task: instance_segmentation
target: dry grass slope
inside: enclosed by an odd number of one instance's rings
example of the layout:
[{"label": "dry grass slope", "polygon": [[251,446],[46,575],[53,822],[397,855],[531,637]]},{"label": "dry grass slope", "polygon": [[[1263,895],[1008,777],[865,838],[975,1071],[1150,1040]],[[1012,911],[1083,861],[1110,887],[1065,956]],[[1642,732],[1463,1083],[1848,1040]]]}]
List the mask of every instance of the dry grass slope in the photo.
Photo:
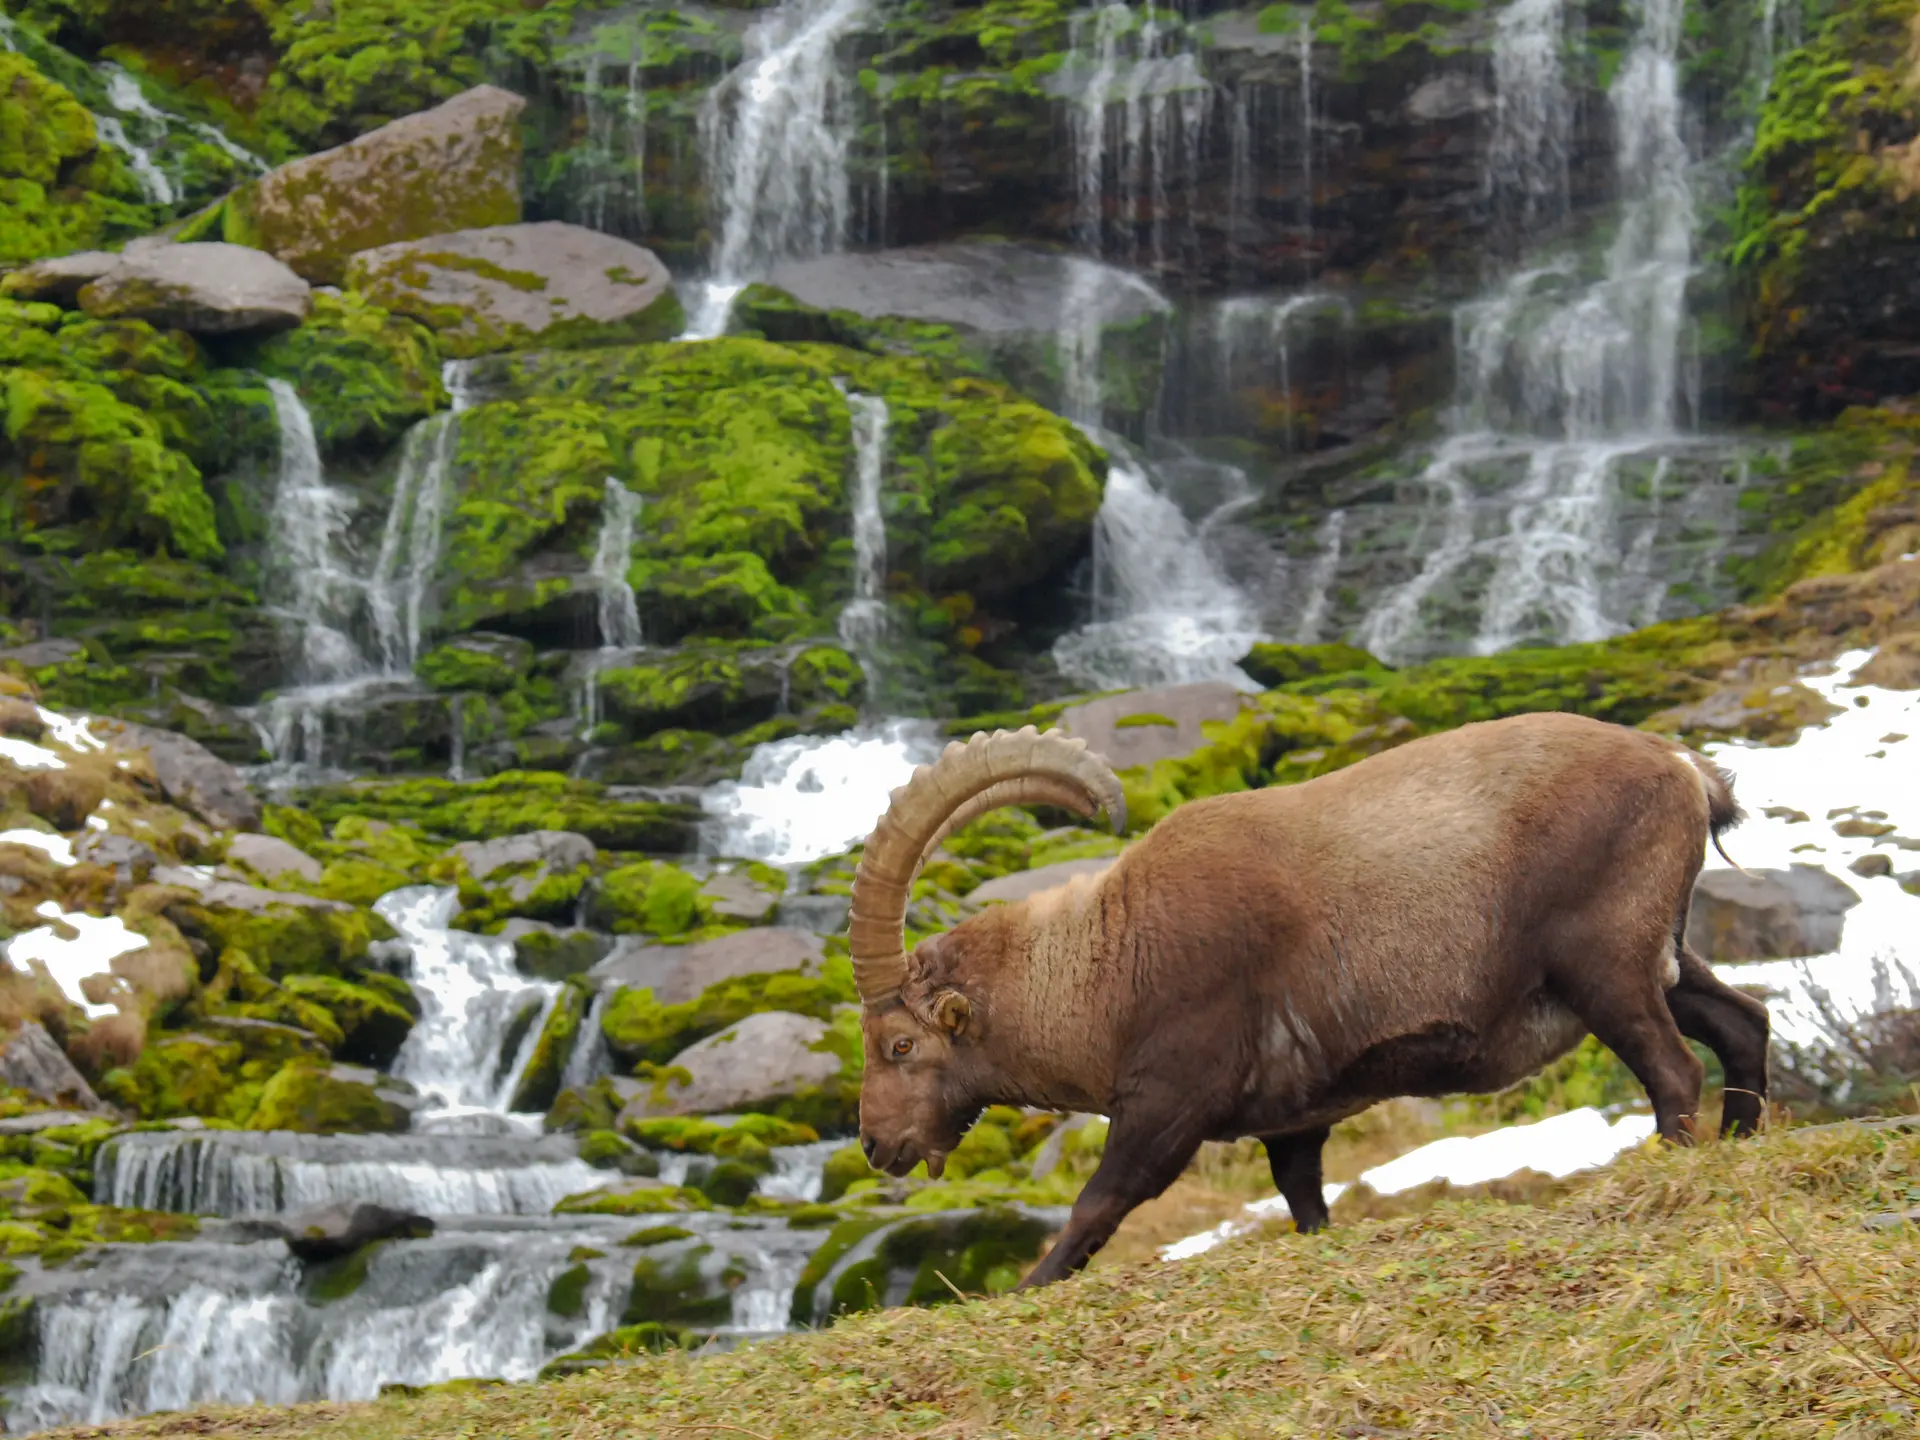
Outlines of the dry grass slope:
[{"label": "dry grass slope", "polygon": [[744,1437],[773,1440],[882,1436],[1324,1437],[1328,1436],[1745,1437],[1913,1436],[1920,1425],[1920,1225],[1870,1230],[1866,1216],[1920,1204],[1920,1136],[1895,1127],[1848,1124],[1684,1151],[1639,1150],[1544,1207],[1469,1200],[1309,1238],[1279,1232],[1230,1244],[1192,1262],[1107,1269],[1046,1292],[929,1311],[891,1311],[704,1362],[673,1356],[553,1384],[478,1388],[348,1405],[158,1416],[66,1436],[301,1436],[313,1440],[438,1440],[442,1437]]}]

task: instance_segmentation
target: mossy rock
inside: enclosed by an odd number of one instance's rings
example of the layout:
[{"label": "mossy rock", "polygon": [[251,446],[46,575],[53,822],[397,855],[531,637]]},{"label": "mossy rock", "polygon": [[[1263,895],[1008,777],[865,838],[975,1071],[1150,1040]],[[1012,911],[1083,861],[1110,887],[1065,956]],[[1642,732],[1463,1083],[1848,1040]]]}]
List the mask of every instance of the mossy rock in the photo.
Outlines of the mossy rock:
[{"label": "mossy rock", "polygon": [[695,1189],[636,1180],[630,1183],[598,1189],[563,1198],[554,1208],[554,1214],[591,1214],[635,1216],[678,1213],[712,1208],[708,1199]]},{"label": "mossy rock", "polygon": [[646,1322],[622,1327],[597,1337],[580,1349],[560,1356],[543,1367],[538,1377],[543,1380],[556,1379],[654,1356],[671,1350],[691,1347],[693,1340],[687,1327],[653,1322]]},{"label": "mossy rock", "polygon": [[0,55],[0,133],[7,137],[0,156],[0,264],[8,267],[95,247],[109,240],[141,233],[154,219],[136,180],[118,152],[100,142],[93,117],[67,88],[43,73],[32,60],[12,48]]},{"label": "mossy rock", "polygon": [[347,1255],[304,1267],[302,1275],[302,1295],[310,1304],[322,1306],[346,1299],[357,1293],[365,1283],[373,1261],[391,1241],[376,1240],[362,1246]]},{"label": "mossy rock", "polygon": [[260,372],[288,381],[302,395],[323,453],[375,450],[397,441],[406,429],[445,405],[447,398],[440,379],[440,354],[431,331],[414,320],[391,314],[356,294],[321,292],[314,297],[312,313],[303,324],[258,343],[245,357]]},{"label": "mossy rock", "polygon": [[827,1159],[823,1168],[819,1202],[824,1205],[841,1199],[855,1182],[875,1179],[880,1172],[875,1171],[857,1142],[834,1151]]},{"label": "mossy rock", "polygon": [[604,786],[551,773],[511,771],[473,782],[428,779],[373,781],[303,792],[297,800],[323,824],[330,825],[349,816],[416,825],[423,832],[456,840],[479,840],[537,830],[572,830],[606,850],[685,854],[692,849],[701,816],[697,806],[610,798]]},{"label": "mossy rock", "polygon": [[816,1325],[847,1314],[880,1307],[889,1295],[903,1292],[908,1305],[929,1306],[953,1302],[956,1293],[997,1294],[1012,1289],[1064,1221],[1064,1213],[1004,1207],[877,1220],[857,1219],[837,1226],[803,1272],[795,1292],[793,1314],[796,1323]]},{"label": "mossy rock", "polygon": [[669,1325],[712,1326],[727,1323],[732,1315],[731,1301],[720,1276],[707,1274],[709,1267],[702,1263],[714,1254],[711,1247],[701,1243],[671,1255],[644,1254],[636,1261],[623,1326],[650,1323]]},{"label": "mossy rock", "polygon": [[377,972],[363,972],[356,982],[320,975],[289,975],[282,983],[282,989],[328,1011],[343,1035],[335,1052],[340,1059],[382,1071],[391,1065],[419,1016],[419,1001],[403,980]]},{"label": "mossy rock", "polygon": [[820,1137],[812,1127],[770,1115],[750,1114],[724,1121],[692,1116],[643,1119],[627,1122],[626,1133],[635,1141],[649,1148],[709,1156],[745,1164],[760,1174],[771,1168],[770,1148],[814,1143]]},{"label": "mossy rock", "polygon": [[579,1142],[579,1155],[584,1162],[597,1168],[610,1169],[629,1176],[656,1177],[659,1172],[659,1159],[610,1128],[587,1132]]},{"label": "mossy rock", "polygon": [[544,1112],[552,1105],[559,1091],[561,1076],[573,1051],[589,1003],[587,990],[576,982],[563,985],[543,1024],[532,1053],[510,1100],[509,1109],[520,1112]]},{"label": "mossy rock", "polygon": [[405,1093],[395,1088],[402,1084],[358,1067],[293,1062],[284,1067],[267,1084],[248,1123],[251,1128],[321,1134],[347,1132],[400,1133],[410,1125],[410,1109],[400,1102]]},{"label": "mossy rock", "polygon": [[267,975],[320,974],[344,977],[357,972],[373,941],[394,938],[391,926],[370,911],[337,905],[269,905],[258,912],[205,905],[193,900],[181,900],[165,912],[186,938],[208,945],[216,954],[230,949],[242,952]]},{"label": "mossy rock", "polygon": [[661,1005],[649,989],[626,989],[616,992],[602,1011],[601,1026],[610,1048],[623,1063],[665,1064],[692,1044],[725,1029],[752,1014],[767,1011],[785,1011],[830,1021],[836,1008],[857,1000],[849,964],[843,960],[829,960],[818,975],[790,972],[734,977],[711,986],[694,999],[679,1005]]},{"label": "mossy rock", "polygon": [[454,638],[421,658],[414,673],[429,687],[442,691],[502,694],[512,690],[524,680],[532,666],[535,651],[531,643],[517,637],[478,632]]},{"label": "mossy rock", "polygon": [[577,1319],[584,1309],[586,1289],[592,1278],[592,1271],[583,1261],[570,1266],[554,1278],[549,1287],[546,1299],[546,1308],[550,1314],[565,1319]]},{"label": "mossy rock", "polygon": [[1259,684],[1271,688],[1316,676],[1387,668],[1366,651],[1344,643],[1301,645],[1263,643],[1255,645],[1250,653],[1239,662],[1240,668]]},{"label": "mossy rock", "polygon": [[674,1225],[656,1225],[637,1230],[620,1241],[622,1247],[643,1248],[695,1237],[695,1232],[682,1226]]},{"label": "mossy rock", "polygon": [[675,938],[710,924],[713,917],[699,879],[666,861],[642,861],[613,869],[599,878],[587,903],[589,922],[618,934],[648,934],[661,938]]},{"label": "mossy rock", "polygon": [[606,669],[599,674],[600,695],[607,714],[635,737],[670,728],[729,732],[770,720],[783,706],[802,711],[816,703],[857,702],[865,677],[853,657],[837,647],[818,645],[801,649],[746,643],[687,646],[645,663]]},{"label": "mossy rock", "polygon": [[241,1075],[246,1050],[237,1041],[191,1033],[151,1037],[132,1065],[108,1071],[99,1084],[101,1095],[149,1121],[190,1115],[215,1116],[241,1122],[257,1100],[258,1088],[248,1091]]}]

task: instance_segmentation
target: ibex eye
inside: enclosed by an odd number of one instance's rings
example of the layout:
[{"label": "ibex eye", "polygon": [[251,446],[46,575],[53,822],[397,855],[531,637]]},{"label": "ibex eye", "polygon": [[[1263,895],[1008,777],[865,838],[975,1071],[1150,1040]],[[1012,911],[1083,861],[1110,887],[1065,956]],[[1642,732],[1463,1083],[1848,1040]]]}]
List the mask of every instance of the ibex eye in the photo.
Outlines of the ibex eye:
[{"label": "ibex eye", "polygon": [[892,1046],[892,1053],[897,1057],[904,1057],[912,1051],[914,1044],[913,1040],[909,1038],[896,1039]]}]

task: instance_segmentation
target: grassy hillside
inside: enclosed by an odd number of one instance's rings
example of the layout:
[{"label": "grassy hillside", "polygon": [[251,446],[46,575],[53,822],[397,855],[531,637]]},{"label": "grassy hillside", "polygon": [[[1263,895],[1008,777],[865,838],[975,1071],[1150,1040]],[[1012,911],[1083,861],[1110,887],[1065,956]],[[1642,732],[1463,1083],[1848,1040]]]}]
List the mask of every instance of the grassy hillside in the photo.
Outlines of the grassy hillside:
[{"label": "grassy hillside", "polygon": [[1540,1207],[1473,1198],[1307,1238],[1277,1228],[1185,1262],[1107,1268],[1048,1291],[931,1310],[891,1310],[706,1361],[671,1355],[550,1384],[469,1386],[357,1405],[165,1415],[62,1435],[307,1437],[311,1440],[437,1440],[441,1437],[745,1436],[755,1440],[880,1436],[1512,1437],[1911,1436],[1920,1426],[1920,1241],[1915,1225],[1869,1228],[1867,1217],[1920,1205],[1920,1135],[1885,1123],[1799,1130],[1686,1152],[1643,1149]]}]

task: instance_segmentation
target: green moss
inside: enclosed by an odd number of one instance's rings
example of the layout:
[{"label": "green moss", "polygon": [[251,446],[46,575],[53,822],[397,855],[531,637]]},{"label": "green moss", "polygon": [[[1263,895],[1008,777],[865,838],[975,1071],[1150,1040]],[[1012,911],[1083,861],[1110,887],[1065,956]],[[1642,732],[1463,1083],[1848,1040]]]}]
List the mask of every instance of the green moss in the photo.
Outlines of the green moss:
[{"label": "green moss", "polygon": [[712,918],[697,878],[666,862],[642,861],[606,872],[598,881],[589,907],[590,919],[617,934],[645,933],[664,938],[676,937],[709,923]]},{"label": "green moss", "polygon": [[750,1162],[764,1169],[767,1150],[772,1147],[808,1144],[818,1140],[818,1134],[810,1127],[767,1115],[752,1114],[723,1123],[700,1117],[674,1117],[641,1120],[629,1123],[627,1130],[634,1140],[648,1147]]},{"label": "green moss", "polygon": [[612,1169],[631,1176],[658,1176],[659,1160],[613,1130],[601,1129],[591,1131],[582,1137],[579,1144],[579,1155],[583,1161],[599,1168]]},{"label": "green moss", "polygon": [[94,247],[145,230],[153,218],[130,171],[116,152],[99,143],[92,117],[67,88],[46,76],[24,53],[0,53],[0,218],[0,267]]},{"label": "green moss", "polygon": [[546,1300],[546,1307],[549,1313],[565,1319],[577,1319],[584,1309],[586,1289],[592,1278],[592,1272],[585,1263],[576,1263],[560,1273],[550,1284]]},{"label": "green moss", "polygon": [[1382,668],[1380,662],[1363,650],[1343,643],[1311,645],[1288,645],[1263,643],[1255,645],[1249,655],[1241,660],[1240,667],[1251,678],[1260,684],[1271,688],[1326,674],[1337,674]]},{"label": "green moss", "polygon": [[331,976],[295,974],[285,978],[282,989],[327,1011],[343,1036],[335,1050],[340,1059],[382,1070],[391,1065],[419,1016],[419,1002],[405,982],[377,972],[366,973],[357,984]]},{"label": "green moss", "polygon": [[591,1191],[563,1198],[554,1208],[555,1214],[597,1214],[633,1216],[676,1213],[711,1208],[708,1199],[696,1189],[666,1185],[635,1185],[616,1189]]},{"label": "green moss", "polygon": [[670,1257],[644,1255],[636,1261],[631,1289],[622,1324],[715,1325],[726,1323],[731,1317],[731,1300],[705,1273],[702,1260],[711,1254],[711,1247],[698,1244]]},{"label": "green moss", "polygon": [[694,1043],[761,1011],[787,1011],[827,1020],[838,1006],[857,1000],[849,962],[830,959],[818,975],[789,972],[731,978],[709,987],[693,1000],[675,1005],[661,1005],[649,989],[627,989],[617,992],[602,1011],[602,1028],[611,1049],[624,1063],[649,1062],[662,1065]]},{"label": "green moss", "polygon": [[312,313],[304,324],[259,342],[247,357],[254,368],[292,383],[307,405],[322,452],[372,449],[393,443],[407,428],[445,404],[438,350],[432,333],[414,321],[393,315],[355,294],[322,293],[315,297]]},{"label": "green moss", "polygon": [[853,1143],[833,1152],[828,1158],[823,1168],[820,1202],[826,1204],[840,1199],[855,1182],[874,1179],[878,1172],[874,1171],[859,1144]]},{"label": "green moss", "polygon": [[206,906],[185,900],[168,911],[183,934],[212,948],[217,953],[231,949],[243,952],[270,975],[309,974],[348,975],[357,970],[373,940],[392,938],[392,928],[371,911],[310,906],[270,906],[259,913]]},{"label": "green moss", "polygon": [[1011,1289],[1044,1248],[1054,1225],[1042,1217],[1011,1209],[991,1208],[925,1217],[864,1217],[841,1222],[804,1269],[794,1296],[792,1316],[795,1324],[817,1325],[841,1315],[878,1308],[889,1294],[904,1289],[906,1304],[923,1306],[950,1303],[961,1293],[992,1294]]},{"label": "green moss", "polygon": [[561,1356],[542,1368],[539,1379],[546,1380],[583,1373],[625,1361],[630,1361],[689,1346],[693,1343],[686,1327],[651,1322],[621,1327],[597,1338],[581,1349]]},{"label": "green moss", "polygon": [[568,984],[563,986],[542,1027],[532,1054],[510,1101],[510,1109],[523,1112],[544,1111],[552,1104],[559,1091],[561,1076],[573,1051],[578,1033],[588,1007],[587,993],[581,985]]},{"label": "green moss", "polygon": [[363,1286],[373,1261],[390,1242],[381,1240],[364,1245],[347,1255],[306,1267],[303,1273],[302,1293],[310,1304],[325,1305],[351,1297]]},{"label": "green moss", "polygon": [[103,1076],[99,1088],[102,1095],[150,1121],[186,1115],[217,1116],[234,1121],[244,1120],[258,1094],[257,1086],[249,1094],[240,1073],[246,1054],[239,1043],[194,1033],[150,1038],[132,1066],[115,1069]]},{"label": "green moss", "polygon": [[684,853],[699,813],[691,807],[665,803],[609,799],[604,786],[551,773],[508,771],[484,780],[466,783],[433,779],[362,783],[303,792],[299,802],[325,825],[356,815],[364,819],[411,823],[423,831],[456,840],[480,839],[541,829],[573,830],[608,850]]},{"label": "green moss", "polygon": [[535,655],[530,643],[512,637],[489,635],[468,635],[457,638],[423,656],[416,667],[416,676],[433,689],[445,691],[474,691],[497,694],[515,689],[526,676]]},{"label": "green moss", "polygon": [[283,1067],[265,1087],[248,1122],[250,1128],[315,1133],[365,1132],[390,1133],[405,1130],[409,1122],[408,1110],[378,1092],[368,1071],[366,1080],[341,1075],[339,1068],[295,1061]]},{"label": "green moss", "polygon": [[695,1232],[679,1225],[656,1225],[637,1230],[619,1242],[624,1247],[642,1248],[692,1238]]}]

